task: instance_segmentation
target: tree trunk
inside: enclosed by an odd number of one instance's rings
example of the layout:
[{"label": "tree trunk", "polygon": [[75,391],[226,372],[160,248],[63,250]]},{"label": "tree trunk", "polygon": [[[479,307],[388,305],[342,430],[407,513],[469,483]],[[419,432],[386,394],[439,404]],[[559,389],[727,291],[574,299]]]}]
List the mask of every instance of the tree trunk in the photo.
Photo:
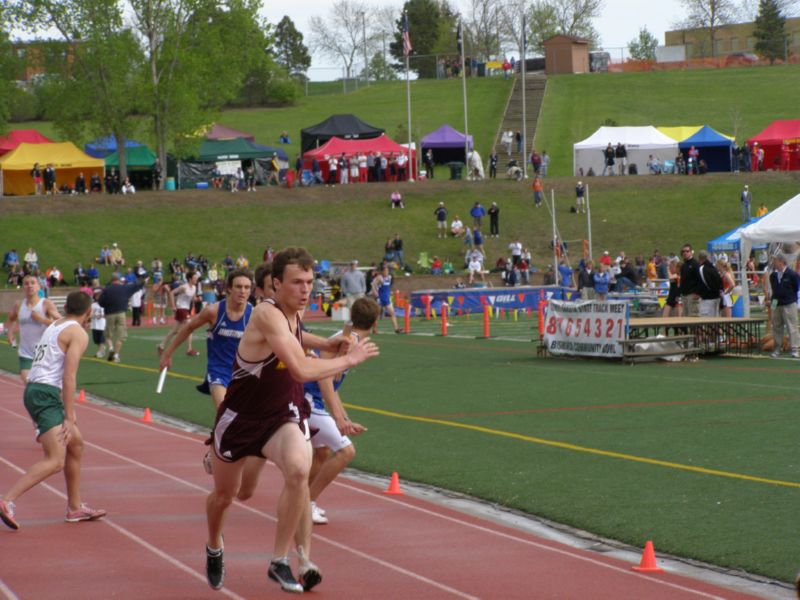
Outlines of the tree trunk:
[{"label": "tree trunk", "polygon": [[128,175],[127,172],[127,166],[126,147],[127,139],[124,133],[114,132],[117,146],[117,151],[119,159],[119,170],[120,182],[122,183]]}]

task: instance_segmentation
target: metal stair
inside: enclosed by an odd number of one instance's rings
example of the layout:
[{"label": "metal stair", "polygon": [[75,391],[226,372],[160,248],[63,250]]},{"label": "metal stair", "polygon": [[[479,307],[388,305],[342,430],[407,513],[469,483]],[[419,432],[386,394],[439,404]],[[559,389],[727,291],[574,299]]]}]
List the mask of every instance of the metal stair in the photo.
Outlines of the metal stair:
[{"label": "metal stair", "polygon": [[516,132],[522,129],[522,90],[523,78],[520,73],[516,75],[514,85],[509,97],[503,118],[495,137],[494,147],[498,155],[498,172],[504,172],[507,162],[512,158],[517,160],[520,167],[524,164],[534,146],[536,129],[546,88],[546,75],[538,73],[526,74],[524,79],[526,98],[526,116],[525,131],[528,148],[521,153],[517,152],[516,143],[512,144],[512,151],[509,156],[506,152],[505,147],[501,144],[502,132],[509,130]]}]

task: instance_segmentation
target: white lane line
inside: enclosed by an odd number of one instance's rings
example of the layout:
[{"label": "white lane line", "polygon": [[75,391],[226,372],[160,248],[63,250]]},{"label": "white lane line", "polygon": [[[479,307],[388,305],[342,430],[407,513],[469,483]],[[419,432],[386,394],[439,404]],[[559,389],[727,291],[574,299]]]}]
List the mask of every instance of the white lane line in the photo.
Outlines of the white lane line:
[{"label": "white lane line", "polygon": [[2,592],[6,600],[19,600],[19,598],[5,583],[1,578],[0,580],[0,592]]},{"label": "white lane line", "polygon": [[[146,541],[124,527],[118,524],[108,517],[104,517],[100,522],[109,526],[120,534],[154,554],[163,560],[206,585],[207,581],[205,574],[197,571]],[[68,500],[65,494],[43,481],[40,485],[64,501]],[[0,462],[21,474],[25,473],[24,469],[0,456]],[[245,600],[243,597],[227,589],[224,588],[219,591],[229,598],[236,600]]]}]

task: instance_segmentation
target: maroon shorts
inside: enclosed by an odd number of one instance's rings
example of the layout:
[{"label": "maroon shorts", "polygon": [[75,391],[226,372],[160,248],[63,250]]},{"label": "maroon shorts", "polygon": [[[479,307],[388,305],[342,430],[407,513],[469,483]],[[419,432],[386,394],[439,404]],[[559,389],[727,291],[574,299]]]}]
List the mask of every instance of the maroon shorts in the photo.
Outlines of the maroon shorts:
[{"label": "maroon shorts", "polygon": [[191,312],[189,309],[177,308],[175,314],[175,320],[180,323],[187,321],[191,316]]},{"label": "maroon shorts", "polygon": [[306,417],[298,421],[293,415],[280,414],[270,419],[249,419],[240,415],[229,409],[224,409],[218,416],[210,440],[213,445],[215,453],[219,459],[225,462],[235,462],[247,456],[256,456],[260,458],[266,458],[261,451],[277,430],[286,423],[296,423],[307,439],[310,439],[310,431]]}]

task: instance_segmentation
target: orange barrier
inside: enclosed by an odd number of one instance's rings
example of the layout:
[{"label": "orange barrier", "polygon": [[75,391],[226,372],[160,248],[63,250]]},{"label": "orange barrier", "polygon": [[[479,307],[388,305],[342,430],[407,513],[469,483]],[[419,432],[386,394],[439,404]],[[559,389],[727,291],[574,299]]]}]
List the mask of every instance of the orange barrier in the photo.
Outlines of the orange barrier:
[{"label": "orange barrier", "polygon": [[404,310],[404,331],[405,335],[410,333],[410,313],[411,307],[407,303]]},{"label": "orange barrier", "polygon": [[446,303],[442,303],[441,308],[441,335],[445,338],[447,335],[448,321],[447,316],[448,310],[448,306]]},{"label": "orange barrier", "polygon": [[490,338],[490,317],[491,309],[488,305],[484,306],[483,321],[483,338]]}]

